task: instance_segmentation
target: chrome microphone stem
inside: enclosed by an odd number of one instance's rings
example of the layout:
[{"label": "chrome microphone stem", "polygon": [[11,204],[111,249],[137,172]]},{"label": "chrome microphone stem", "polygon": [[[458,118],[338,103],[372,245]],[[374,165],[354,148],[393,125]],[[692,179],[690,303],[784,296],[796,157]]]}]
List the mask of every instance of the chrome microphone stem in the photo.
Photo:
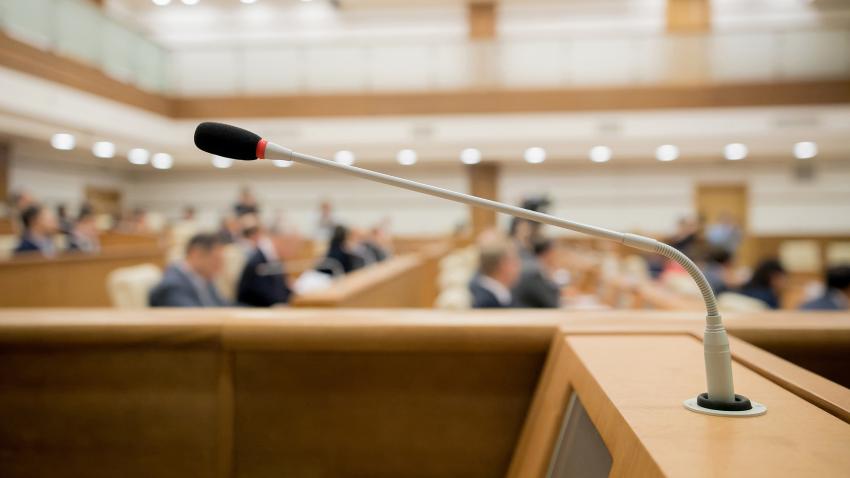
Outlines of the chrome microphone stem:
[{"label": "chrome microphone stem", "polygon": [[550,215],[417,182],[357,167],[341,164],[331,160],[296,152],[271,142],[265,145],[265,159],[294,161],[354,176],[472,206],[479,207],[581,233],[595,237],[620,243],[630,247],[661,255],[680,264],[698,285],[707,309],[706,327],[704,337],[706,376],[709,399],[730,403],[735,401],[728,337],[722,323],[714,293],[705,277],[693,261],[684,254],[672,247],[654,239],[633,234],[624,233],[555,217]]}]

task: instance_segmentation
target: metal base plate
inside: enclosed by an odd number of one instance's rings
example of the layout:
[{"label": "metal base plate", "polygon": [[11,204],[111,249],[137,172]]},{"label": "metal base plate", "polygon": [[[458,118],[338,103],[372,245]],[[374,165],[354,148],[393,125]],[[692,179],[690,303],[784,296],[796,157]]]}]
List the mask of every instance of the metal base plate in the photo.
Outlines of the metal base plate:
[{"label": "metal base plate", "polygon": [[752,407],[750,410],[738,411],[725,411],[705,408],[697,404],[697,397],[686,399],[683,403],[686,408],[694,412],[711,415],[718,416],[743,417],[750,416],[759,416],[765,414],[768,408],[765,405],[752,401]]}]

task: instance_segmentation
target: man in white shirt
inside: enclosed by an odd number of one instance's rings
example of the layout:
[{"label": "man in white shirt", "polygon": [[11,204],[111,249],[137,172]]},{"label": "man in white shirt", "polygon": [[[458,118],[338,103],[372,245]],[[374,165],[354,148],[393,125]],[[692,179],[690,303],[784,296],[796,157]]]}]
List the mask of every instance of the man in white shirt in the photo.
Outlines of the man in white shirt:
[{"label": "man in white shirt", "polygon": [[505,308],[514,306],[514,301],[511,290],[519,277],[520,271],[520,260],[515,244],[503,238],[493,238],[479,245],[479,270],[477,275],[470,281],[469,288],[472,298],[472,308]]}]

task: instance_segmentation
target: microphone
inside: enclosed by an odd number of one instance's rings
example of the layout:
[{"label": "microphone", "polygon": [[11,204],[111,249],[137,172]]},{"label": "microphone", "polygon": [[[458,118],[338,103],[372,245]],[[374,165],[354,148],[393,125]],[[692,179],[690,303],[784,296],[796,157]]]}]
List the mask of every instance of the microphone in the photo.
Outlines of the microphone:
[{"label": "microphone", "polygon": [[734,416],[754,416],[766,413],[767,407],[734,393],[729,342],[718,308],[716,297],[702,272],[686,255],[669,245],[648,237],[621,232],[559,218],[550,215],[385,174],[358,167],[341,164],[334,161],[297,152],[268,141],[252,132],[233,126],[220,123],[204,122],[197,127],[194,138],[197,147],[208,153],[240,160],[268,159],[293,161],[326,169],[472,206],[478,207],[620,243],[636,249],[661,255],[680,264],[697,284],[704,300],[707,312],[704,340],[704,346],[707,392],[684,401],[684,406],[690,410],[711,415]]}]

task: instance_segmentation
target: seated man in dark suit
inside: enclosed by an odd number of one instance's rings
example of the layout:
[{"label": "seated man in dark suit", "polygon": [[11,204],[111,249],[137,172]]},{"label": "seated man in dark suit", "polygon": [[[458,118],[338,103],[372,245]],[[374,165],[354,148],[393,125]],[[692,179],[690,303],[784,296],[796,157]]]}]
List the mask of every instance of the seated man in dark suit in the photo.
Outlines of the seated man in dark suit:
[{"label": "seated man in dark suit", "polygon": [[228,305],[218,292],[213,282],[223,269],[224,261],[224,250],[221,238],[216,234],[197,234],[191,238],[186,248],[185,259],[168,266],[161,282],[152,289],[149,295],[149,304],[153,307],[220,307]]},{"label": "seated man in dark suit", "polygon": [[53,242],[53,235],[57,232],[58,226],[55,216],[47,209],[37,204],[26,207],[21,214],[21,218],[24,229],[18,245],[13,251],[15,255],[39,254],[45,257],[53,257],[55,254],[55,248]]},{"label": "seated man in dark suit", "polygon": [[560,287],[551,279],[551,275],[557,266],[556,250],[551,240],[545,239],[537,239],[532,243],[533,260],[524,261],[520,278],[512,289],[515,302],[518,307],[541,308],[558,308],[560,303]]},{"label": "seated man in dark suit", "polygon": [[241,304],[258,307],[269,307],[275,305],[288,303],[292,294],[283,259],[291,256],[300,241],[298,237],[291,235],[277,235],[272,237],[261,234],[257,241],[257,247],[250,256],[242,271],[237,290],[237,301]]},{"label": "seated man in dark suit", "polygon": [[837,311],[850,309],[850,265],[844,265],[828,268],[826,275],[826,289],[824,294],[820,297],[804,304],[801,308],[803,310],[820,310]]},{"label": "seated man in dark suit", "polygon": [[515,243],[501,238],[492,238],[479,245],[479,270],[469,283],[469,289],[472,296],[472,308],[501,308],[514,306],[514,301],[511,290],[519,276],[520,268],[520,261]]}]

